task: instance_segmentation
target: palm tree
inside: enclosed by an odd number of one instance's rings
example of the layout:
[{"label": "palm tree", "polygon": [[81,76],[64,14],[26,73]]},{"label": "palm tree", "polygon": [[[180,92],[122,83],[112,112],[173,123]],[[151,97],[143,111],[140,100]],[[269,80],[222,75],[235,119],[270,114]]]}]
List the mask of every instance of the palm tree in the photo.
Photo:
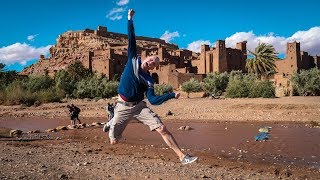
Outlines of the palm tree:
[{"label": "palm tree", "polygon": [[276,67],[275,62],[278,58],[277,56],[278,54],[272,45],[264,43],[259,43],[259,45],[255,48],[255,52],[248,50],[249,52],[253,57],[254,58],[248,58],[246,61],[246,68],[249,73],[253,73],[259,76],[260,77],[265,77],[276,72]]},{"label": "palm tree", "polygon": [[0,72],[1,74],[4,70],[5,64],[1,63],[0,64]]}]

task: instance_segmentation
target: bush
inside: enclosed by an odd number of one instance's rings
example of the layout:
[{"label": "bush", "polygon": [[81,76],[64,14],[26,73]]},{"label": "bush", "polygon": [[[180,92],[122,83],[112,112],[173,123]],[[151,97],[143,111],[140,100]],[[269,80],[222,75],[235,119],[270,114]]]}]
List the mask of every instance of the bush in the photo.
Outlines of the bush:
[{"label": "bush", "polygon": [[234,70],[229,73],[229,78],[231,78],[235,76],[243,75],[243,74],[241,70]]},{"label": "bush", "polygon": [[23,103],[24,96],[28,96],[28,94],[24,91],[23,84],[21,81],[14,81],[6,87],[4,91],[4,95],[5,95],[3,99],[4,103],[4,104],[8,105],[12,105],[19,104]]},{"label": "bush", "polygon": [[305,96],[310,95],[317,96],[315,95],[320,95],[320,70],[316,68],[312,68],[314,69],[307,70],[303,70],[299,73],[294,73],[291,79],[291,80],[293,84],[293,89],[295,93],[296,91],[298,95],[302,95]]},{"label": "bush", "polygon": [[8,85],[4,91],[1,91],[1,96],[0,100],[2,104],[9,105],[26,104],[24,105],[30,106],[35,104],[36,102],[41,103],[56,102],[60,101],[60,99],[64,97],[64,95],[61,91],[57,90],[53,87],[43,90],[41,90],[33,92],[29,90],[24,87],[24,83],[20,81],[14,81],[14,82]]},{"label": "bush", "polygon": [[234,74],[229,76],[229,82],[226,89],[226,97],[235,98],[239,98],[248,97],[250,92],[251,87],[253,86],[256,79],[256,77],[252,75]]},{"label": "bush", "polygon": [[186,92],[188,97],[190,96],[188,95],[192,92],[200,92],[202,90],[201,87],[201,86],[198,80],[196,80],[193,78],[192,78],[188,81],[183,83],[181,89],[182,87],[182,91]]},{"label": "bush", "polygon": [[107,81],[106,78],[104,84],[103,82],[104,86],[103,93],[103,97],[108,98],[116,96],[118,94],[117,90],[119,85],[119,82],[115,81]]},{"label": "bush", "polygon": [[275,87],[274,87],[272,82],[268,80],[265,80],[261,81],[255,81],[255,84],[250,88],[249,97],[252,98],[262,97],[265,98],[274,98],[275,96]]},{"label": "bush", "polygon": [[0,90],[0,104],[3,104],[6,98],[6,95],[4,90]]},{"label": "bush", "polygon": [[275,87],[274,87],[272,82],[268,80],[262,80],[264,81],[258,80],[256,76],[249,74],[232,73],[234,74],[230,75],[229,81],[228,85],[226,89],[226,97],[235,98],[243,98],[247,97],[252,98],[256,98],[260,97],[267,98],[274,98],[275,96]]},{"label": "bush", "polygon": [[95,75],[87,79],[84,79],[78,82],[75,90],[73,94],[76,98],[92,98],[90,99],[97,98],[107,98],[115,96],[117,94],[118,82],[114,81],[109,81],[104,77],[102,78]]},{"label": "bush", "polygon": [[171,85],[167,84],[156,84],[154,87],[155,94],[159,96],[160,95],[162,95],[166,93],[170,93],[173,92],[173,87]]},{"label": "bush", "polygon": [[65,94],[71,95],[76,88],[76,81],[72,80],[67,71],[63,70],[59,70],[55,75],[54,79],[56,88],[65,92]]},{"label": "bush", "polygon": [[56,87],[59,89],[64,91],[65,93],[66,94],[70,96],[75,92],[77,87],[77,83],[85,79],[89,79],[93,77],[93,74],[90,69],[85,68],[81,62],[79,61],[75,61],[73,64],[69,65],[67,69],[65,70],[59,70],[55,75],[55,79],[54,77]]},{"label": "bush", "polygon": [[37,101],[41,102],[42,103],[56,102],[60,102],[61,99],[65,96],[63,92],[61,90],[57,90],[57,89],[53,87],[54,88],[51,88],[37,92]]},{"label": "bush", "polygon": [[205,79],[203,80],[202,87],[205,93],[214,96],[220,96],[222,93],[226,88],[228,84],[229,78],[229,76],[227,72],[223,72],[225,73],[209,73]]},{"label": "bush", "polygon": [[91,70],[83,66],[83,64],[78,60],[76,61],[70,65],[68,67],[66,71],[67,71],[68,75],[71,79],[71,81],[77,82],[83,79],[85,79],[91,77],[93,74]]},{"label": "bush", "polygon": [[5,70],[5,67],[6,65],[2,63],[0,63],[0,90],[4,90],[7,85],[11,83],[15,80],[18,79],[19,76],[17,72],[15,71],[9,71]]},{"label": "bush", "polygon": [[54,81],[47,75],[35,76],[37,75],[29,75],[29,77],[24,81],[23,85],[25,89],[31,92],[37,92],[35,91],[45,90],[49,88],[54,85]]}]

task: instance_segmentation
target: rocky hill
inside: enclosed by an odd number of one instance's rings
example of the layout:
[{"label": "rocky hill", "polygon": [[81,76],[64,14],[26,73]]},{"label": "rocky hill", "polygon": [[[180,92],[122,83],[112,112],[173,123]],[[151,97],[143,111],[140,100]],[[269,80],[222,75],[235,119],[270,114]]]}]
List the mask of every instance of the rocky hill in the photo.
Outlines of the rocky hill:
[{"label": "rocky hill", "polygon": [[[84,61],[89,58],[90,52],[99,51],[100,54],[111,49],[117,54],[122,55],[126,55],[127,47],[127,35],[113,32],[108,32],[106,27],[99,26],[97,30],[88,29],[77,31],[68,31],[58,36],[55,46],[54,44],[50,49],[50,56],[46,58],[44,55],[41,55],[38,62],[26,68],[19,74],[23,75],[36,74],[42,74],[48,71],[52,75],[56,72],[61,69],[65,69],[70,64],[77,60]],[[177,50],[179,46],[172,44],[166,43],[164,40],[153,38],[137,36],[137,41],[138,53],[140,53],[142,49],[153,49],[159,47],[164,47],[168,50]]]}]

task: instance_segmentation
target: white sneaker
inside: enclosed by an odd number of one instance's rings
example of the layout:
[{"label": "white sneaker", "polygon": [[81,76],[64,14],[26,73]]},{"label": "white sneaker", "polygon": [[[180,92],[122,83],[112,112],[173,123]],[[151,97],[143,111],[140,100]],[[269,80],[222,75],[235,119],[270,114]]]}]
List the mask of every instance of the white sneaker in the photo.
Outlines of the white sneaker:
[{"label": "white sneaker", "polygon": [[184,165],[189,164],[195,162],[198,158],[198,157],[187,155],[189,154],[186,154],[181,161],[182,164]]},{"label": "white sneaker", "polygon": [[110,127],[109,123],[105,123],[105,125],[103,127],[103,132],[108,132],[110,128]]}]

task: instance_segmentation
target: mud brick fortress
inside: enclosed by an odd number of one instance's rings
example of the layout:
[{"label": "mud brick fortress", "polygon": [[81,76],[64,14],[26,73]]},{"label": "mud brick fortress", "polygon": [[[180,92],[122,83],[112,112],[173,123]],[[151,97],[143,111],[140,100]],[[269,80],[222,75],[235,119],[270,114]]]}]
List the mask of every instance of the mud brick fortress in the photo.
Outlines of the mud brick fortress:
[{"label": "mud brick fortress", "polygon": [[[106,27],[99,26],[96,30],[87,29],[80,31],[69,31],[62,34],[57,38],[57,43],[50,48],[50,55],[47,59],[42,55],[37,63],[24,69],[20,74],[24,75],[33,74],[43,74],[47,71],[52,77],[59,69],[66,69],[69,65],[78,60],[86,67],[97,73],[103,74],[110,79],[120,76],[123,70],[127,60],[127,35],[108,31]],[[156,83],[162,83],[171,84],[174,88],[178,88],[184,82],[192,78],[195,78],[201,81],[208,73],[219,72],[229,72],[233,70],[241,70],[245,72],[245,64],[247,57],[246,41],[237,43],[235,49],[231,48],[226,48],[225,41],[219,39],[216,43],[216,47],[210,47],[207,45],[202,45],[200,54],[184,49],[179,49],[176,45],[167,43],[162,39],[143,37],[137,36],[137,50],[142,59],[149,55],[157,55],[160,59],[160,65],[154,70],[150,72]],[[297,42],[287,43],[287,50],[285,59],[276,60],[277,72],[272,78],[279,92],[279,96],[291,94],[289,76],[303,69],[309,69],[315,67],[320,68],[320,56],[311,56],[306,52],[300,52],[300,43]]]},{"label": "mud brick fortress", "polygon": [[290,80],[289,80],[291,75],[296,72],[300,72],[302,70],[307,70],[315,67],[320,68],[320,56],[312,56],[307,53],[308,52],[300,51],[300,43],[296,42],[291,42],[293,43],[287,43],[286,54],[285,58],[283,59],[279,59],[279,60],[275,62],[277,69],[277,73],[273,76],[272,80],[274,81],[276,87],[277,95],[280,96],[291,95],[292,93],[292,88]]}]

